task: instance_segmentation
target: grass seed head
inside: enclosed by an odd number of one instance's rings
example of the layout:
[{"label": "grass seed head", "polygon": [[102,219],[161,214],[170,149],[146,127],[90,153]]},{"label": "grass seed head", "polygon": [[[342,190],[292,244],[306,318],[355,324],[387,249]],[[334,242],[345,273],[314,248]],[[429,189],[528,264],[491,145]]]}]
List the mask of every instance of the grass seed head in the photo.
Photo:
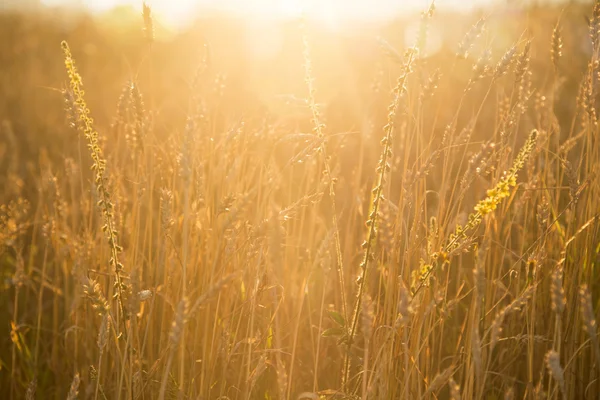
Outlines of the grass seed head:
[{"label": "grass seed head", "polygon": [[551,60],[554,67],[555,71],[558,71],[559,67],[559,63],[562,56],[562,52],[563,42],[560,25],[558,21],[553,30],[551,38]]},{"label": "grass seed head", "polygon": [[554,380],[558,383],[563,396],[566,395],[566,389],[565,384],[564,371],[560,363],[560,356],[555,350],[551,350],[546,353],[545,359],[546,365],[550,374]]},{"label": "grass seed head", "polygon": [[147,5],[144,1],[142,5],[143,29],[145,38],[149,44],[154,42],[154,30],[152,12],[151,7]]},{"label": "grass seed head", "polygon": [[75,400],[77,399],[80,383],[80,376],[78,372],[74,375],[67,397],[67,400]]}]

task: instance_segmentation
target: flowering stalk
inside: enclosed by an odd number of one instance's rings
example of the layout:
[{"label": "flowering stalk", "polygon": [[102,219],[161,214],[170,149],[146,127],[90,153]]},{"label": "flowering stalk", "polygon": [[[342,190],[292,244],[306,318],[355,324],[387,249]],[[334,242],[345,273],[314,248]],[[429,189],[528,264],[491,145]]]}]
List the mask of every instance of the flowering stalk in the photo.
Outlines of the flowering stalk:
[{"label": "flowering stalk", "polygon": [[98,202],[104,222],[103,231],[107,236],[111,252],[110,265],[114,269],[115,279],[115,297],[118,303],[121,315],[127,320],[127,314],[124,305],[124,293],[127,288],[122,278],[123,266],[119,261],[119,254],[123,249],[118,244],[113,212],[114,208],[107,186],[106,167],[106,161],[103,156],[102,150],[99,144],[97,131],[93,127],[93,120],[90,115],[90,111],[85,101],[82,79],[78,72],[68,44],[64,40],[61,44],[65,58],[65,64],[69,79],[70,88],[74,98],[75,106],[79,120],[78,126],[87,140],[87,144],[92,160],[92,169],[95,174],[95,185],[100,198]]},{"label": "flowering stalk", "polygon": [[422,287],[427,285],[430,276],[437,264],[439,258],[448,261],[448,256],[459,249],[464,240],[468,239],[468,234],[477,228],[481,223],[485,215],[492,213],[503,200],[510,196],[510,190],[516,186],[518,173],[522,169],[535,146],[538,134],[537,130],[533,130],[514,161],[512,167],[509,169],[495,186],[487,191],[487,196],[476,204],[472,213],[468,217],[467,223],[463,226],[457,225],[454,232],[449,237],[448,244],[444,247],[443,251],[433,254],[433,263],[422,265],[419,271],[415,271],[419,276],[413,276],[413,282],[418,282],[414,291],[415,295]]},{"label": "flowering stalk", "polygon": [[368,263],[374,259],[374,250],[377,233],[377,221],[381,203],[383,196],[383,188],[385,180],[385,173],[391,169],[388,161],[392,155],[392,142],[395,123],[400,106],[400,100],[406,91],[406,83],[415,55],[414,49],[408,49],[406,57],[406,62],[404,66],[402,75],[398,78],[397,83],[392,92],[393,96],[393,100],[388,109],[388,122],[384,128],[385,135],[381,142],[384,147],[379,162],[377,169],[378,174],[377,183],[372,192],[373,198],[368,221],[366,222],[368,229],[367,238],[363,244],[364,252],[362,261],[360,265],[361,269],[360,275],[357,281],[359,286],[351,321],[350,329],[347,340],[347,350],[344,362],[342,384],[345,385],[349,377],[350,367],[350,363],[349,354],[357,328],[363,297],[368,269]]}]

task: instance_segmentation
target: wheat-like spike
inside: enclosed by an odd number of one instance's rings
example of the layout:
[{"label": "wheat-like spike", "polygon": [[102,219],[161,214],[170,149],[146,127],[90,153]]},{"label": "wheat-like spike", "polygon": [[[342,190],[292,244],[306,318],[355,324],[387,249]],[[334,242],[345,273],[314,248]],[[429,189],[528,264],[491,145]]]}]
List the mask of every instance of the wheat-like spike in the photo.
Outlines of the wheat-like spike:
[{"label": "wheat-like spike", "polygon": [[109,312],[110,308],[109,304],[104,295],[101,289],[100,284],[91,278],[85,277],[83,284],[83,292],[86,297],[90,300],[92,304],[92,308],[97,311],[99,315],[103,316]]},{"label": "wheat-like spike", "polygon": [[450,393],[450,400],[461,400],[461,396],[460,387],[455,381],[453,377],[449,377],[448,385]]},{"label": "wheat-like spike", "polygon": [[418,35],[417,40],[415,46],[418,51],[422,53],[426,50],[427,40],[429,25],[429,23],[435,11],[435,0],[433,0],[430,4],[429,8],[425,11],[421,13],[421,21]]},{"label": "wheat-like spike", "polygon": [[227,285],[240,274],[237,272],[233,272],[220,279],[211,286],[207,291],[200,295],[189,309],[188,316],[194,314],[201,306],[218,293]]},{"label": "wheat-like spike", "polygon": [[489,48],[483,51],[473,66],[472,71],[473,71],[472,76],[467,86],[466,90],[470,89],[471,85],[475,82],[485,77],[489,74],[490,70],[490,64],[492,53]]},{"label": "wheat-like spike", "polygon": [[561,30],[560,26],[560,22],[557,22],[553,30],[551,40],[551,60],[554,66],[555,71],[558,71],[560,58],[562,57],[562,48],[563,46]]},{"label": "wheat-like spike", "polygon": [[515,82],[518,86],[522,82],[526,73],[528,73],[530,66],[531,54],[530,56],[531,48],[531,40],[528,40],[525,45],[524,49],[518,56],[516,60],[515,67]]},{"label": "wheat-like spike", "polygon": [[[419,96],[420,101],[424,101],[432,97],[434,93],[437,89],[441,76],[440,70],[436,69],[431,75],[425,83]],[[435,151],[430,157],[438,156]],[[427,163],[423,166],[425,167],[429,166],[429,163]]]},{"label": "wheat-like spike", "polygon": [[112,131],[116,135],[120,132],[120,128],[128,123],[128,113],[131,101],[130,97],[131,91],[130,89],[131,83],[127,82],[122,88],[121,92],[117,101],[116,114],[113,120],[111,127]]},{"label": "wheat-like spike", "polygon": [[546,353],[545,359],[546,365],[550,373],[553,378],[559,385],[563,397],[566,396],[566,389],[564,375],[564,371],[560,363],[560,356],[555,350],[551,350]]},{"label": "wheat-like spike", "polygon": [[561,159],[561,164],[563,168],[565,177],[567,178],[567,182],[569,187],[569,192],[572,205],[574,206],[577,202],[579,198],[579,191],[580,185],[577,171],[569,160],[565,159]]},{"label": "wheat-like spike", "polygon": [[493,321],[491,327],[491,332],[490,349],[493,349],[498,341],[500,333],[502,332],[502,325],[506,316],[511,313],[520,310],[527,302],[532,295],[535,290],[535,286],[528,286],[520,295],[507,306],[500,311],[496,316]]},{"label": "wheat-like spike", "polygon": [[453,371],[453,367],[449,367],[444,370],[436,375],[429,385],[426,392],[424,396],[435,392],[441,388],[449,379]]},{"label": "wheat-like spike", "polygon": [[585,329],[590,337],[597,359],[598,364],[600,365],[600,344],[597,337],[597,323],[594,311],[591,294],[587,284],[582,284],[579,290],[581,313]]},{"label": "wheat-like spike", "polygon": [[531,56],[530,54],[531,50],[531,40],[528,40],[523,51],[522,51],[517,59],[515,70],[515,85],[517,89],[517,101],[518,107],[522,115],[526,110],[526,103],[530,97],[532,89],[531,90],[532,83],[531,79],[532,75],[530,64]]},{"label": "wheat-like spike", "polygon": [[517,45],[516,44],[509,48],[505,53],[501,59],[500,59],[495,68],[493,74],[494,80],[506,74],[507,73],[515,58],[516,53],[517,49]]},{"label": "wheat-like spike", "polygon": [[277,381],[278,390],[279,394],[279,398],[285,398],[288,390],[288,376],[287,372],[286,367],[281,357],[277,357],[276,363]]},{"label": "wheat-like spike", "polygon": [[600,2],[596,0],[593,7],[592,13],[592,17],[589,22],[589,34],[592,45],[592,48],[595,53],[598,51],[599,44],[598,41],[600,34]]},{"label": "wheat-like spike", "polygon": [[35,395],[37,388],[37,379],[35,376],[29,383],[26,390],[25,399],[28,400],[35,400]]},{"label": "wheat-like spike", "polygon": [[581,304],[581,311],[586,330],[591,337],[596,337],[596,326],[597,326],[593,308],[592,303],[591,295],[587,285],[583,284],[579,289]]},{"label": "wheat-like spike", "polygon": [[593,126],[597,126],[596,101],[596,94],[597,74],[599,69],[600,63],[599,59],[593,59],[589,61],[586,76],[582,84],[581,101],[581,105],[585,113],[589,118],[588,122]]},{"label": "wheat-like spike", "polygon": [[367,294],[363,301],[363,306],[361,316],[362,314],[362,331],[365,338],[370,338],[373,330],[373,324],[375,319],[373,302],[370,296]]},{"label": "wheat-like spike", "polygon": [[473,277],[475,285],[475,302],[478,306],[484,300],[486,287],[485,267],[485,261],[486,253],[489,247],[489,244],[485,244],[479,248],[476,254],[475,266],[473,270]]},{"label": "wheat-like spike", "polygon": [[108,313],[103,315],[101,325],[99,331],[97,343],[100,352],[103,352],[107,344],[109,339],[110,323],[110,317]]},{"label": "wheat-like spike", "polygon": [[186,324],[189,318],[190,314],[189,300],[187,297],[183,297],[179,302],[175,313],[175,317],[172,323],[169,335],[169,346],[170,350],[165,369],[164,369],[158,397],[159,400],[164,400],[165,395],[167,388],[167,382],[171,368],[172,363],[180,342]]},{"label": "wheat-like spike", "polygon": [[409,291],[402,282],[399,289],[399,300],[397,306],[397,317],[394,326],[398,328],[405,326],[409,323],[413,313],[415,312],[412,306],[412,299]]},{"label": "wheat-like spike", "polygon": [[65,110],[67,124],[70,128],[74,129],[79,132],[81,132],[80,126],[80,122],[78,117],[78,113],[76,108],[75,99],[73,93],[69,88],[64,88],[62,92],[64,100]]},{"label": "wheat-like spike", "polygon": [[170,333],[169,338],[171,347],[174,348],[179,344],[179,340],[189,316],[189,301],[187,297],[183,297],[180,301],[177,307],[174,320],[172,324]]},{"label": "wheat-like spike", "polygon": [[131,141],[134,153],[139,150],[143,150],[144,138],[146,135],[147,122],[146,124],[146,112],[142,95],[138,84],[134,82],[131,82],[130,89],[130,97],[134,115],[134,124],[132,128]]},{"label": "wheat-like spike", "polygon": [[563,272],[562,265],[557,265],[552,275],[551,297],[552,299],[552,308],[556,313],[559,318],[562,314],[565,308],[566,300],[565,293],[563,287]]},{"label": "wheat-like spike", "polygon": [[160,192],[160,204],[161,222],[162,228],[165,232],[167,235],[174,223],[172,212],[173,195],[171,191],[167,189],[163,188]]},{"label": "wheat-like spike", "polygon": [[456,54],[457,58],[466,59],[477,38],[481,35],[485,25],[485,19],[481,18],[471,27],[462,40],[459,44]]},{"label": "wheat-like spike", "polygon": [[249,377],[249,381],[251,389],[253,387],[254,387],[259,377],[266,371],[268,363],[267,362],[267,356],[264,352],[259,359],[257,365],[253,370]]},{"label": "wheat-like spike", "polygon": [[474,322],[472,331],[471,336],[471,351],[476,372],[477,376],[480,376],[483,371],[483,360],[482,355],[481,340],[478,323]]},{"label": "wheat-like spike", "polygon": [[80,376],[78,372],[74,375],[67,397],[67,400],[76,400],[78,394],[80,382]]},{"label": "wheat-like spike", "polygon": [[144,26],[144,33],[146,40],[150,43],[154,42],[154,30],[152,12],[151,7],[146,4],[148,3],[144,2],[142,4],[142,14]]},{"label": "wheat-like spike", "polygon": [[539,229],[542,233],[548,228],[550,215],[550,206],[545,196],[542,196],[541,200],[537,207],[536,217]]}]

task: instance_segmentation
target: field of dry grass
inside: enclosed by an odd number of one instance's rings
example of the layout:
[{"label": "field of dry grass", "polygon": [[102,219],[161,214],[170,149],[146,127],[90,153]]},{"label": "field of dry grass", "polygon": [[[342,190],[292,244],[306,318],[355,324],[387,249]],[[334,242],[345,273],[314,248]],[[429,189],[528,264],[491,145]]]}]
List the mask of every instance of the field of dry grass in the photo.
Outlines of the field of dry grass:
[{"label": "field of dry grass", "polygon": [[[224,16],[204,18],[183,33],[167,35],[149,8],[119,12],[101,19],[50,12],[0,15],[0,343],[0,399],[598,399],[600,395],[600,343],[596,321],[600,297],[600,128],[597,114],[600,74],[600,7],[598,3],[551,7],[502,8],[464,17],[430,9],[385,25],[365,25],[336,33],[308,21],[293,21],[270,28]],[[416,26],[415,35],[404,34],[407,23]]]}]

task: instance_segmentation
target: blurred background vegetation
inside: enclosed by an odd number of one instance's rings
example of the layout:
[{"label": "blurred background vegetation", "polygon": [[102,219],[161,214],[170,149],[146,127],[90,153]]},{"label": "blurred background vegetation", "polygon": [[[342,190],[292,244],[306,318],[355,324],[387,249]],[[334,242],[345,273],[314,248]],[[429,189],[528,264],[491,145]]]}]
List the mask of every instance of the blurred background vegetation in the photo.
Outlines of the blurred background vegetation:
[{"label": "blurred background vegetation", "polygon": [[[311,193],[309,187],[324,189],[306,177],[317,165],[299,166],[288,174],[287,166],[297,157],[298,147],[286,136],[313,133],[304,69],[303,32],[307,32],[317,96],[335,165],[337,210],[342,213],[343,254],[352,272],[359,263],[370,197],[380,152],[381,129],[386,123],[391,89],[403,68],[404,51],[416,41],[422,16],[406,15],[384,22],[356,22],[337,29],[299,20],[264,23],[222,13],[203,14],[185,30],[169,30],[156,19],[153,43],[144,34],[141,10],[126,5],[99,15],[33,5],[18,10],[7,7],[0,14],[0,204],[12,204],[15,223],[18,211],[33,208],[30,221],[22,224],[21,241],[7,235],[0,247],[0,290],[0,398],[24,398],[35,376],[39,398],[64,398],[75,369],[82,374],[98,357],[89,349],[95,346],[97,327],[78,345],[71,343],[72,328],[86,330],[85,321],[97,322],[91,314],[79,318],[81,292],[70,279],[71,259],[60,251],[64,243],[79,243],[63,253],[86,250],[85,268],[103,279],[108,258],[93,206],[78,199],[95,197],[84,138],[69,119],[68,84],[61,41],[67,40],[84,83],[85,97],[112,172],[127,258],[149,268],[158,257],[178,260],[185,245],[183,212],[175,217],[174,251],[160,233],[159,188],[170,187],[180,207],[185,185],[178,179],[191,103],[200,97],[196,174],[207,178],[192,189],[205,194],[193,210],[201,216],[191,225],[199,244],[190,258],[220,267],[220,254],[230,250],[221,241],[220,232],[241,249],[261,234],[244,230],[255,220],[268,220],[274,211],[256,199],[280,174],[291,180],[274,189],[273,203],[282,208]],[[527,3],[506,2],[465,14],[446,10],[435,14],[408,85],[407,117],[403,117],[396,152],[406,157],[393,163],[395,177],[404,179],[431,160],[425,156],[441,142],[481,54],[490,49],[490,68],[515,44],[521,47],[531,39],[531,96],[527,110],[515,129],[512,150],[518,149],[533,128],[553,132],[551,151],[572,137],[579,106],[579,89],[593,50],[589,38],[590,3]],[[235,302],[258,284],[250,273],[227,300],[236,306],[226,309],[242,319],[255,314],[264,324],[264,332],[239,332],[224,326],[222,315],[215,311],[196,325],[206,333],[193,344],[204,350],[214,325],[225,338],[252,345],[276,340],[290,348],[297,343],[290,328],[303,311],[299,287],[307,261],[320,256],[322,243],[332,240],[329,224],[332,205],[323,201],[305,222],[290,223],[285,269],[269,283],[292,289],[281,300],[281,333],[272,334],[270,322],[279,308],[265,300],[266,309],[246,309],[248,301]],[[513,80],[486,77],[495,90],[485,85],[474,86],[459,107],[456,126],[465,127],[478,115],[460,162],[427,164],[427,188],[442,187],[449,173],[459,182],[468,161],[500,128],[513,94]],[[238,382],[246,398],[276,398],[280,361],[271,360],[263,382],[254,375],[262,356],[230,356],[226,365],[216,355],[194,369],[215,371],[216,383],[186,379],[169,381],[172,398],[216,398],[223,388]],[[175,315],[179,289],[144,269],[139,280],[166,298],[161,320],[150,330],[149,351],[136,365],[150,378],[138,398],[156,398],[161,374],[152,375],[164,359],[165,336]],[[296,329],[301,344],[293,384],[286,397],[294,398],[305,389],[339,388],[340,357],[334,344],[323,345],[321,374],[311,370],[312,325]],[[479,398],[501,398],[508,373],[514,375],[518,394],[533,393],[526,371],[545,370],[543,356],[526,366],[522,349],[517,346],[499,356],[505,367],[487,390],[476,391]],[[122,123],[123,99],[134,87],[144,95],[147,154],[132,162]],[[503,218],[492,235],[520,237],[505,245],[515,253],[532,244],[535,209],[540,200],[535,194],[525,217]],[[53,176],[60,176],[64,198],[72,205],[62,235],[51,236],[46,214],[54,210]],[[437,341],[426,348],[441,365],[463,336],[460,319],[451,333],[435,331]],[[460,206],[468,210],[504,169],[504,165],[477,172],[483,176],[461,194]],[[340,310],[340,293],[318,280],[308,301],[310,319],[325,302]],[[464,61],[455,52],[467,29],[485,16],[487,29]],[[384,310],[375,314],[380,322],[393,318],[381,285],[388,278],[383,268],[370,281],[370,294]],[[236,209],[242,216],[230,233],[218,217],[242,194],[253,200]],[[597,382],[571,376],[573,398],[594,398]],[[434,395],[422,390],[437,370],[428,361],[409,399]],[[555,70],[551,62],[552,35],[559,21],[564,53]],[[54,255],[55,280],[43,291],[41,273],[30,265],[45,265]],[[572,235],[598,203],[589,202],[580,219],[567,219],[562,228]],[[445,234],[467,215],[456,207],[440,223]],[[419,241],[427,234],[418,232],[410,258],[414,267],[429,249]],[[407,187],[397,181],[386,190],[391,204],[401,203]],[[424,183],[420,205],[434,215],[443,200],[430,200]],[[203,269],[195,273],[204,282],[195,288],[202,293],[218,280]],[[409,205],[408,219],[425,232],[429,222]],[[550,331],[554,325],[547,317],[533,318],[539,332]],[[494,266],[513,263],[499,256],[490,257],[487,268],[498,274]],[[557,209],[569,201],[565,191],[551,195]],[[460,259],[460,273],[469,275],[475,261]],[[122,388],[115,380],[106,384],[109,399]],[[380,264],[390,263],[392,251],[382,246]],[[580,141],[569,157],[575,164],[584,146]],[[95,397],[91,374],[83,398]],[[594,363],[587,352],[578,373]],[[245,264],[242,259],[222,268],[227,272]],[[542,316],[549,315],[550,301],[538,306]],[[248,163],[248,176],[236,162],[236,156]],[[458,286],[456,278],[448,275],[445,288]],[[196,72],[205,62],[207,68],[195,85]],[[532,282],[524,275],[516,286],[521,289]],[[510,287],[512,276],[493,276]],[[81,185],[68,171],[81,169]],[[238,359],[244,370],[226,371]],[[561,172],[552,178],[558,188],[564,176]],[[457,313],[468,320],[468,304]],[[52,317],[35,322],[41,310]],[[554,263],[560,256],[557,244],[551,258]],[[464,385],[474,373],[466,367]],[[517,332],[521,325],[517,321],[507,331]],[[356,287],[349,271],[347,288]],[[482,319],[490,319],[498,301]],[[144,211],[156,222],[143,222]],[[35,345],[39,355],[14,355],[30,353]],[[589,246],[591,260],[599,251]],[[592,292],[599,285],[595,271]],[[48,236],[57,242],[44,247]],[[143,193],[154,193],[147,204]],[[402,281],[409,282],[409,273],[403,272]],[[241,131],[249,133],[239,145]],[[431,333],[439,326],[430,320]],[[591,396],[581,384],[591,385]],[[394,355],[402,353],[397,343]]]}]

